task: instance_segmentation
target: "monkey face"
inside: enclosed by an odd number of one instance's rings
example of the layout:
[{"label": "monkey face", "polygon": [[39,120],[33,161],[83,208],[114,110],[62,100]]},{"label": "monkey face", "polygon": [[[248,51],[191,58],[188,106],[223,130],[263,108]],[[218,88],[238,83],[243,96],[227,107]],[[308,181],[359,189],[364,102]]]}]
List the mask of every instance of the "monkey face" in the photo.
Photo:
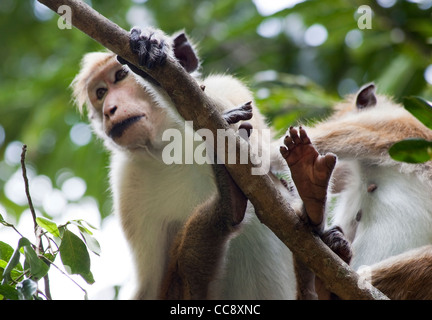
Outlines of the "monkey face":
[{"label": "monkey face", "polygon": [[114,58],[110,62],[105,64],[102,68],[90,75],[87,82],[87,90],[89,109],[89,114],[93,124],[96,128],[96,132],[103,135],[103,139],[109,139],[118,146],[130,149],[146,148],[150,147],[156,139],[158,124],[163,117],[163,111],[156,107],[148,93],[135,79],[128,69],[119,64]]}]

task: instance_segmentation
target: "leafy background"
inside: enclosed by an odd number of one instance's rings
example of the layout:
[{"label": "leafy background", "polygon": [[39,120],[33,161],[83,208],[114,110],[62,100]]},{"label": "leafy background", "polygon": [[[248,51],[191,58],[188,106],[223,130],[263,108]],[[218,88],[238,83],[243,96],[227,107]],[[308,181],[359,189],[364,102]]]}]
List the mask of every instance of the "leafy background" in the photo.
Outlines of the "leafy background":
[{"label": "leafy background", "polygon": [[[314,121],[328,114],[331,105],[345,95],[356,91],[362,84],[373,81],[378,85],[378,92],[393,96],[400,103],[405,96],[417,95],[432,101],[432,0],[389,0],[371,1],[323,0],[298,2],[281,0],[284,7],[272,9],[279,1],[222,0],[214,1],[182,0],[172,1],[150,0],[127,0],[111,1],[93,0],[88,2],[99,12],[126,29],[134,25],[154,25],[170,33],[184,28],[198,44],[203,62],[203,73],[231,73],[243,79],[253,90],[260,108],[278,132],[299,121]],[[58,222],[74,219],[84,219],[101,228],[100,237],[102,256],[93,260],[95,267],[94,297],[113,298],[119,292],[117,287],[129,278],[130,268],[118,227],[112,216],[107,177],[108,156],[101,143],[91,136],[85,116],[80,116],[71,102],[69,85],[77,72],[80,59],[85,52],[104,49],[77,29],[61,29],[56,25],[59,17],[33,0],[0,0],[0,7],[0,125],[0,214],[9,222],[28,232],[31,240],[32,225],[24,192],[19,163],[22,143],[28,144],[27,161],[31,192],[38,214]],[[371,29],[359,29],[357,22],[362,15],[356,11],[362,5],[368,5],[373,12]],[[74,296],[74,290],[62,283],[53,294],[53,298],[82,298],[80,290]],[[15,246],[13,232],[0,225],[0,240]],[[106,291],[105,287],[117,288]],[[56,278],[50,282],[61,282]],[[102,269],[109,270],[102,275]]]}]

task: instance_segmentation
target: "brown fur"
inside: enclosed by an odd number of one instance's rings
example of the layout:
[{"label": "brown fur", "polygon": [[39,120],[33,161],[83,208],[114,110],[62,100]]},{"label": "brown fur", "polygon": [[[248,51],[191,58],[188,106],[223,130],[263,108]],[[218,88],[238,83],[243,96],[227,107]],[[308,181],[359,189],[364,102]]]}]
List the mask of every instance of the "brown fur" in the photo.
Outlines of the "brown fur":
[{"label": "brown fur", "polygon": [[[421,300],[432,299],[432,246],[426,246],[389,258],[375,265],[371,266],[371,283],[391,299],[398,300]],[[359,271],[362,276],[364,272]]]},{"label": "brown fur", "polygon": [[427,140],[432,140],[432,131],[426,127],[401,106],[396,104],[384,96],[378,96],[378,105],[359,111],[355,109],[355,104],[352,96],[345,102],[340,104],[335,107],[336,112],[328,119],[312,128],[308,128],[308,133],[320,153],[334,152],[340,157],[349,154],[367,155],[369,157],[384,157],[388,158],[388,150],[393,143],[408,138],[423,138]]}]

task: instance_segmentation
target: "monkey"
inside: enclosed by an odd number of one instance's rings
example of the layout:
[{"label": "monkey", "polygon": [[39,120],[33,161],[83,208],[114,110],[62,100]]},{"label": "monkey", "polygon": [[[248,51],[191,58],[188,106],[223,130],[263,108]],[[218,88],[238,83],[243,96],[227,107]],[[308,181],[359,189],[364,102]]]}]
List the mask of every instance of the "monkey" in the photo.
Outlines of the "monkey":
[{"label": "monkey", "polygon": [[[389,148],[396,142],[406,138],[416,137],[432,140],[432,132],[406,110],[387,97],[375,94],[376,86],[372,83],[362,87],[358,93],[335,107],[335,113],[328,119],[308,129],[308,135],[312,141],[317,153],[330,152],[338,156],[338,163],[333,174],[331,185],[341,183],[336,189],[342,189],[335,207],[330,228],[322,234],[322,239],[348,263],[363,276],[368,273],[372,283],[385,294],[394,299],[431,299],[432,295],[430,277],[429,273],[432,268],[432,198],[432,176],[431,161],[421,164],[408,164],[395,161],[388,154]],[[293,139],[288,132],[281,148],[281,155],[285,158],[287,149]],[[322,297],[330,297],[324,288],[317,288]],[[307,134],[301,130],[300,137]],[[302,188],[299,181],[293,181]],[[370,267],[359,269],[362,265]],[[315,224],[320,219],[315,217]]]},{"label": "monkey", "polygon": [[[110,185],[114,206],[113,211],[119,214],[122,228],[133,253],[138,285],[134,298],[139,299],[174,298],[237,299],[294,299],[296,294],[296,284],[291,252],[267,227],[260,223],[250,202],[244,199],[224,170],[207,162],[186,164],[174,162],[168,165],[164,161],[164,148],[170,143],[162,138],[169,128],[180,131],[185,140],[195,134],[178,113],[174,105],[158,82],[150,76],[134,67],[121,65],[127,62],[110,52],[99,52],[86,54],[82,61],[81,70],[72,82],[73,95],[80,111],[86,105],[90,122],[96,135],[103,140],[106,147],[110,152]],[[202,78],[199,72],[199,60],[194,45],[189,41],[184,33],[168,36],[160,30],[149,27],[143,30],[132,28],[130,35],[131,49],[138,54],[141,64],[151,68],[157,65],[162,65],[168,56],[175,58],[212,99],[218,100],[219,111],[236,131],[244,124],[235,123],[244,116],[229,112],[253,100],[252,94],[242,82],[228,75],[212,75]],[[260,142],[258,132],[268,128],[263,117],[252,101],[253,115],[249,122],[252,128],[248,141],[251,146],[256,146],[261,154],[268,154],[271,163],[280,161],[269,145]],[[220,230],[220,234],[215,234],[215,260],[204,252],[205,259],[196,259],[197,265],[191,269],[195,261],[178,257],[179,253],[189,253],[206,248],[200,245],[203,230]],[[271,174],[281,193],[288,198],[294,197],[275,175]],[[202,272],[196,283],[184,270],[191,272]],[[211,247],[212,235],[206,235],[207,246]],[[216,205],[225,204],[221,210],[212,208]],[[210,223],[214,213],[216,226]],[[201,141],[195,141],[194,148],[201,145]],[[209,266],[213,266],[213,270],[201,270]],[[247,208],[242,212],[245,202]],[[241,208],[232,209],[233,205]]]},{"label": "monkey", "polygon": [[309,129],[308,133],[319,153],[332,152],[338,156],[339,164],[349,170],[350,174],[344,190],[340,195],[340,201],[336,204],[332,225],[339,225],[352,244],[353,252],[352,265],[356,270],[362,265],[370,265],[389,257],[420,246],[432,243],[432,197],[432,161],[421,164],[410,164],[398,162],[391,158],[388,151],[393,144],[403,139],[416,137],[432,140],[432,132],[405,109],[385,96],[375,94],[375,84],[368,84],[361,88],[356,96],[350,101],[336,107],[336,113],[329,119]]}]

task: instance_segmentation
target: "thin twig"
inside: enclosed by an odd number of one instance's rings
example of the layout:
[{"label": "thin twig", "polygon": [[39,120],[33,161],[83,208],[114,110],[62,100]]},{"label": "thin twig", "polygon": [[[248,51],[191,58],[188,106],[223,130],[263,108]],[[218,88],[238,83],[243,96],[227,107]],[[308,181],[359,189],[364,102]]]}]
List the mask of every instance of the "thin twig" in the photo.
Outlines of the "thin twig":
[{"label": "thin twig", "polygon": [[[21,159],[21,163],[22,173],[24,181],[25,187],[25,191],[27,198],[29,207],[32,215],[34,226],[34,231],[36,239],[36,253],[39,257],[44,251],[42,240],[42,236],[43,234],[42,230],[37,223],[36,217],[36,213],[33,205],[30,193],[26,167],[25,162],[25,157],[27,149],[27,145],[24,144],[22,148]],[[52,300],[51,296],[49,284],[49,277],[47,273],[44,277],[45,289],[45,296]]]},{"label": "thin twig", "polygon": [[32,216],[34,224],[34,225],[35,232],[38,226],[36,220],[36,215],[32,201],[29,189],[29,185],[27,176],[27,172],[25,164],[25,156],[27,149],[27,145],[24,144],[22,148],[21,159],[22,174],[23,176],[25,187],[25,191],[27,198],[29,206]]},{"label": "thin twig", "polygon": [[48,300],[52,300],[52,298],[50,288],[50,281],[48,275],[45,275],[43,279],[44,279],[45,295],[45,296]]},{"label": "thin twig", "polygon": [[16,228],[14,225],[9,223],[4,220],[0,221],[0,223],[6,227],[10,227],[11,228],[17,233],[21,236],[19,237],[24,237]]}]

